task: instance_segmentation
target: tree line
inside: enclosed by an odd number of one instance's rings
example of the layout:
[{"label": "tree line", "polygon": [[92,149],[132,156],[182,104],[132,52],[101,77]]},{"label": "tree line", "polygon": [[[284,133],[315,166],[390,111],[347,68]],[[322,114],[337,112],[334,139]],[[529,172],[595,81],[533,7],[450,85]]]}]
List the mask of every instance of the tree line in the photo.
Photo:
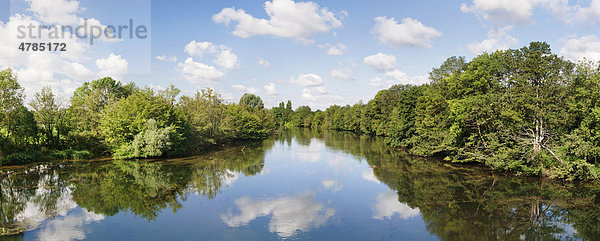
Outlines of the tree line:
[{"label": "tree line", "polygon": [[175,156],[198,153],[222,145],[237,141],[256,140],[268,137],[275,129],[275,120],[270,110],[266,109],[260,97],[252,94],[245,94],[238,103],[225,103],[221,95],[208,88],[199,91],[193,96],[183,96],[179,98],[180,90],[172,86],[166,89],[156,91],[150,88],[141,88],[132,83],[124,84],[109,77],[87,82],[75,90],[68,103],[62,103],[50,87],[43,87],[34,97],[27,108],[25,104],[25,96],[16,76],[10,68],[0,71],[0,157],[0,164],[19,164],[50,159],[88,158],[92,156],[111,156],[118,159],[125,159]]},{"label": "tree line", "polygon": [[441,157],[450,162],[479,163],[500,171],[573,180],[600,179],[600,69],[598,63],[587,61],[573,63],[553,54],[548,43],[532,42],[530,46],[481,54],[469,61],[462,57],[451,57],[430,72],[430,83],[421,85],[396,85],[378,92],[370,102],[343,106],[333,105],[323,111],[314,111],[308,106],[300,106],[294,112],[291,101],[266,110],[260,97],[246,93],[237,104],[225,103],[219,94],[210,89],[199,90],[195,95],[178,97],[180,91],[174,87],[158,91],[105,78],[85,83],[75,91],[67,106],[60,103],[49,87],[44,87],[35,97],[27,109],[24,104],[23,92],[10,68],[0,72],[0,123],[1,153],[5,164],[25,162],[40,157],[39,150],[50,152],[52,157],[75,158],[106,153],[122,159],[180,155],[199,152],[234,141],[264,139],[279,127],[308,127],[316,129],[337,130],[384,136],[387,144],[393,147],[403,148],[413,155]]},{"label": "tree line", "polygon": [[306,106],[299,107],[289,119],[288,125],[346,131],[384,136],[387,144],[400,148],[405,148],[413,155],[441,157],[449,162],[481,163],[495,170],[512,172],[517,174],[543,176],[572,180],[598,179],[600,175],[600,68],[598,64],[588,61],[573,63],[553,54],[548,43],[533,42],[526,47],[481,54],[467,62],[464,57],[451,57],[430,72],[430,83],[422,85],[396,85],[378,92],[370,102],[344,106],[332,105],[324,111],[312,111]]}]

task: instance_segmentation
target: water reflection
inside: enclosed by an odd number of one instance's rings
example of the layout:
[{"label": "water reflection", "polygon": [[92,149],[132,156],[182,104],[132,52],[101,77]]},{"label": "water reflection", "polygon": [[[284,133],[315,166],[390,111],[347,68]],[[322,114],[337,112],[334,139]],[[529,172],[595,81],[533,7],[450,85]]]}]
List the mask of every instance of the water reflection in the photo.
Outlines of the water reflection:
[{"label": "water reflection", "polygon": [[388,219],[397,214],[399,215],[401,219],[406,219],[414,217],[419,216],[420,212],[418,208],[410,208],[407,204],[399,202],[397,194],[389,191],[378,194],[377,198],[377,202],[374,208],[374,213],[373,218],[381,220],[385,218]]},{"label": "water reflection", "polygon": [[231,209],[225,214],[221,215],[221,219],[230,227],[239,227],[247,224],[258,217],[272,215],[269,224],[269,231],[276,233],[281,237],[289,237],[294,235],[298,231],[308,231],[312,228],[316,228],[325,224],[329,218],[333,216],[336,211],[332,208],[327,208],[321,203],[314,200],[314,192],[310,192],[292,197],[282,197],[274,199],[261,200],[257,200],[247,197],[243,197],[235,200],[235,205],[239,210],[239,214],[233,214]]},{"label": "water reflection", "polygon": [[[553,182],[545,180],[507,176],[471,166],[450,165],[446,163],[412,157],[387,147],[380,138],[337,132],[324,132],[305,129],[295,129],[265,141],[227,148],[200,156],[156,161],[61,162],[6,170],[0,176],[0,234],[13,234],[35,229],[30,235],[12,236],[17,238],[51,240],[71,240],[91,237],[96,226],[113,221],[110,217],[128,214],[148,222],[143,224],[130,220],[121,223],[127,231],[143,233],[149,229],[165,229],[168,225],[184,239],[194,239],[196,234],[213,233],[206,239],[229,239],[233,237],[260,239],[298,237],[304,239],[418,239],[432,235],[442,240],[562,240],[569,239],[600,240],[600,186],[595,184]],[[190,214],[181,223],[204,224],[186,228],[165,217],[176,214]],[[410,232],[400,228],[390,230],[390,226],[411,228]],[[268,225],[254,225],[266,220]],[[316,190],[320,192],[302,192],[302,190]],[[146,226],[160,222],[160,226]]]},{"label": "water reflection", "polygon": [[336,180],[323,180],[322,182],[322,186],[327,189],[331,190],[332,192],[336,192],[341,190],[343,186],[343,184]]},{"label": "water reflection", "polygon": [[40,231],[37,238],[40,240],[54,241],[67,240],[81,240],[86,238],[85,225],[95,222],[98,222],[104,219],[104,215],[93,213],[81,208],[80,210],[65,216],[58,217],[48,222]]}]

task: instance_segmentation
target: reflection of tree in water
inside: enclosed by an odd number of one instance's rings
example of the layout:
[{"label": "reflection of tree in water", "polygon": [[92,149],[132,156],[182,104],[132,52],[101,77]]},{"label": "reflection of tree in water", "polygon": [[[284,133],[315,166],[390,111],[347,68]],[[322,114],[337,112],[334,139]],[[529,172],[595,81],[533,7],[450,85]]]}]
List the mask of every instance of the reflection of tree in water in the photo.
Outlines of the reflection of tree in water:
[{"label": "reflection of tree in water", "polygon": [[42,220],[56,216],[61,210],[61,205],[69,204],[70,210],[78,205],[94,213],[112,216],[125,210],[150,221],[155,219],[163,209],[169,208],[175,212],[183,206],[178,199],[185,200],[191,191],[212,198],[221,190],[230,184],[239,173],[250,176],[261,172],[264,166],[264,153],[274,145],[272,141],[248,143],[201,156],[160,161],[119,161],[97,162],[66,162],[41,165],[27,169],[23,168],[0,174],[0,206],[2,213],[0,220],[2,234],[12,234],[35,228],[40,223],[23,222],[21,217],[29,205],[34,204],[44,216],[36,219]]},{"label": "reflection of tree in water", "polygon": [[0,174],[0,207],[2,214],[0,217],[0,235],[8,235],[23,232],[37,227],[45,218],[52,217],[67,211],[72,207],[68,201],[70,190],[69,184],[65,179],[65,174],[57,172],[49,165],[42,165],[38,166],[25,168]]},{"label": "reflection of tree in water", "polygon": [[[444,240],[549,240],[577,238],[596,240],[600,238],[600,189],[599,185],[570,184],[541,180],[537,178],[522,178],[498,174],[479,167],[453,165],[432,160],[425,160],[409,156],[399,150],[393,150],[385,146],[382,138],[378,138],[341,132],[317,132],[312,134],[323,141],[328,148],[342,151],[367,160],[378,180],[384,183],[398,193],[398,201],[420,210],[428,230]],[[296,138],[306,139],[306,135],[297,133],[301,131],[295,133]]]}]

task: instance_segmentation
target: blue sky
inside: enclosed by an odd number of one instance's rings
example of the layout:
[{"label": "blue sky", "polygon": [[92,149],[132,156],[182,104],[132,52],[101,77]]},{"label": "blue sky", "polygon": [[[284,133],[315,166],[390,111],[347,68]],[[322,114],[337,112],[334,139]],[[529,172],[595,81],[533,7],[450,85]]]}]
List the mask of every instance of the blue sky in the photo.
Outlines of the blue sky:
[{"label": "blue sky", "polygon": [[[277,0],[265,1],[152,1],[142,0],[126,1],[48,0],[3,0],[2,7],[11,11],[0,11],[0,49],[0,68],[12,67],[16,72],[29,98],[44,85],[50,85],[66,100],[81,83],[107,75],[119,80],[159,89],[175,84],[186,96],[206,87],[214,88],[228,101],[236,102],[243,93],[250,92],[261,96],[268,107],[290,98],[296,106],[305,105],[321,109],[332,104],[350,104],[371,99],[376,92],[393,84],[426,84],[428,72],[450,56],[466,56],[468,60],[481,53],[501,49],[522,47],[532,41],[547,41],[557,54],[574,61],[584,58],[600,61],[600,40],[596,39],[600,20],[600,0],[582,1],[550,0],[474,0],[452,1],[308,1]],[[128,24],[130,19],[149,28],[149,36],[144,39],[101,39],[90,45],[87,39],[55,39],[43,41],[65,42],[69,47],[66,53],[48,52],[39,53],[17,51],[18,44],[26,40],[15,39],[15,26],[31,23],[42,25],[80,25],[84,20],[102,27]],[[37,38],[28,42],[42,41]]]}]

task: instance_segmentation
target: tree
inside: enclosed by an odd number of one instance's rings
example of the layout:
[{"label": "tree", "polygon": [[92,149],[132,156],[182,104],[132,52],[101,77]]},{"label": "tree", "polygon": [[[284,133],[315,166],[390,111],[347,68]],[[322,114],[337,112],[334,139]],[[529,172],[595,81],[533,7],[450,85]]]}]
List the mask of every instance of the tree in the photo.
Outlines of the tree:
[{"label": "tree", "polygon": [[157,94],[152,90],[147,88],[136,92],[124,99],[117,101],[114,105],[108,106],[101,116],[100,123],[100,132],[105,138],[106,145],[114,152],[133,141],[136,135],[144,131],[148,127],[147,123],[151,119],[155,120],[157,128],[165,128],[170,127],[171,140],[173,144],[170,152],[178,152],[182,151],[184,137],[184,127],[185,119],[182,113],[173,105],[169,99],[165,99],[163,94]]},{"label": "tree", "polygon": [[0,129],[6,129],[6,138],[13,136],[12,130],[14,130],[14,125],[18,124],[12,117],[11,113],[19,109],[23,105],[23,101],[24,97],[23,90],[17,81],[17,76],[11,71],[13,70],[9,68],[4,70],[0,71]]},{"label": "tree", "polygon": [[185,114],[186,120],[191,129],[190,137],[193,138],[191,142],[198,145],[193,148],[202,148],[208,145],[213,145],[224,142],[226,138],[221,128],[221,124],[224,118],[225,112],[225,106],[220,94],[209,88],[197,92],[193,98],[185,96],[182,97],[179,106]]},{"label": "tree", "polygon": [[312,120],[313,115],[310,107],[308,106],[300,106],[293,112],[293,116],[291,122],[292,126],[305,127],[310,127]]},{"label": "tree", "polygon": [[253,94],[247,93],[246,93],[240,98],[239,105],[245,105],[251,107],[251,108],[262,109],[265,107],[261,98]]},{"label": "tree", "polygon": [[110,77],[106,77],[89,82],[86,82],[80,87],[76,89],[70,101],[70,108],[75,120],[75,126],[78,134],[95,138],[99,138],[99,123],[100,117],[105,107],[113,104],[119,100],[128,96],[134,91],[135,87],[134,84],[124,85],[120,82],[115,80]]},{"label": "tree", "polygon": [[40,91],[35,94],[34,99],[30,104],[30,105],[34,111],[34,117],[39,126],[44,137],[42,140],[42,144],[47,147],[56,148],[60,147],[60,137],[67,134],[67,125],[64,123],[66,115],[66,109],[62,107],[61,101],[54,94],[52,90],[49,86],[45,86]]}]

